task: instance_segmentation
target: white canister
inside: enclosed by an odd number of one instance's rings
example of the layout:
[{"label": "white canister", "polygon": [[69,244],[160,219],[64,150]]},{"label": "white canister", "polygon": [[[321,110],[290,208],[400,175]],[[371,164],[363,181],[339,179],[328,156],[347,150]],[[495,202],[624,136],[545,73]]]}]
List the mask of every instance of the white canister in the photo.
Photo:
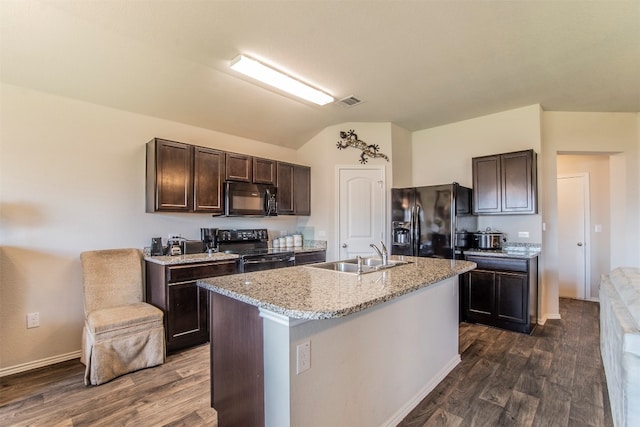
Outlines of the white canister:
[{"label": "white canister", "polygon": [[296,247],[300,247],[304,244],[303,243],[302,235],[298,234],[294,235],[293,234],[294,246]]},{"label": "white canister", "polygon": [[280,246],[280,240],[279,238],[275,238],[274,240],[273,238],[272,246],[274,249],[278,249]]},{"label": "white canister", "polygon": [[293,236],[286,236],[286,247],[293,247],[294,245],[294,240]]}]

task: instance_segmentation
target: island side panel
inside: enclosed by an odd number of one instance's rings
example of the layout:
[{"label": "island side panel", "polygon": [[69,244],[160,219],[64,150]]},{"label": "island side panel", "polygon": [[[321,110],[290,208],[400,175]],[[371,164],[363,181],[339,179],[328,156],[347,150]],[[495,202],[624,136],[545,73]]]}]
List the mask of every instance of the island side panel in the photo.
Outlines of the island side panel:
[{"label": "island side panel", "polygon": [[[461,361],[458,352],[458,278],[454,277],[344,318],[313,321],[291,328],[290,369],[291,426],[320,427],[332,425],[395,426]],[[296,375],[296,346],[310,341],[311,353],[311,369]]]},{"label": "island side panel", "polygon": [[218,426],[264,426],[264,375],[263,352],[263,327],[258,308],[210,291],[211,304],[210,315],[211,334],[211,406],[218,412]]}]

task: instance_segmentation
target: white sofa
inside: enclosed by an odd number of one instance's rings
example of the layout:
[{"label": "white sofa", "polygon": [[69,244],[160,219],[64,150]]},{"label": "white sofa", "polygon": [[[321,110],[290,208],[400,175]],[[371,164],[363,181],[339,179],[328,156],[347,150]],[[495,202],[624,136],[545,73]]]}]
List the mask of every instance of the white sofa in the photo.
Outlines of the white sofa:
[{"label": "white sofa", "polygon": [[614,425],[620,427],[640,426],[640,268],[629,268],[616,268],[607,275],[603,275],[600,288],[600,343]]}]

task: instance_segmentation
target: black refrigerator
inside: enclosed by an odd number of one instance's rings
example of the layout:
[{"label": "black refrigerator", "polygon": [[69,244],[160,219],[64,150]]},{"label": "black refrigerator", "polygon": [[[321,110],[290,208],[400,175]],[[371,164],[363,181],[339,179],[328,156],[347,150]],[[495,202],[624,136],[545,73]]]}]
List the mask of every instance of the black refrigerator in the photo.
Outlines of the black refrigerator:
[{"label": "black refrigerator", "polygon": [[391,254],[450,259],[462,258],[462,252],[456,249],[456,232],[475,232],[477,228],[477,218],[472,213],[472,190],[453,182],[452,184],[392,189],[392,245]]}]

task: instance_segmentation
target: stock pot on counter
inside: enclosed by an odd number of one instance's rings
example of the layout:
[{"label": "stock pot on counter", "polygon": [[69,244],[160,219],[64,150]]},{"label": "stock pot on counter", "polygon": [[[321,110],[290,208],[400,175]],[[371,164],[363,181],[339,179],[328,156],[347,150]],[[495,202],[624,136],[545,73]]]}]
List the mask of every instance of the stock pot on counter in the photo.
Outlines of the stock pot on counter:
[{"label": "stock pot on counter", "polygon": [[504,233],[488,228],[484,231],[479,231],[474,234],[474,247],[480,249],[502,249],[502,245],[506,240]]}]

